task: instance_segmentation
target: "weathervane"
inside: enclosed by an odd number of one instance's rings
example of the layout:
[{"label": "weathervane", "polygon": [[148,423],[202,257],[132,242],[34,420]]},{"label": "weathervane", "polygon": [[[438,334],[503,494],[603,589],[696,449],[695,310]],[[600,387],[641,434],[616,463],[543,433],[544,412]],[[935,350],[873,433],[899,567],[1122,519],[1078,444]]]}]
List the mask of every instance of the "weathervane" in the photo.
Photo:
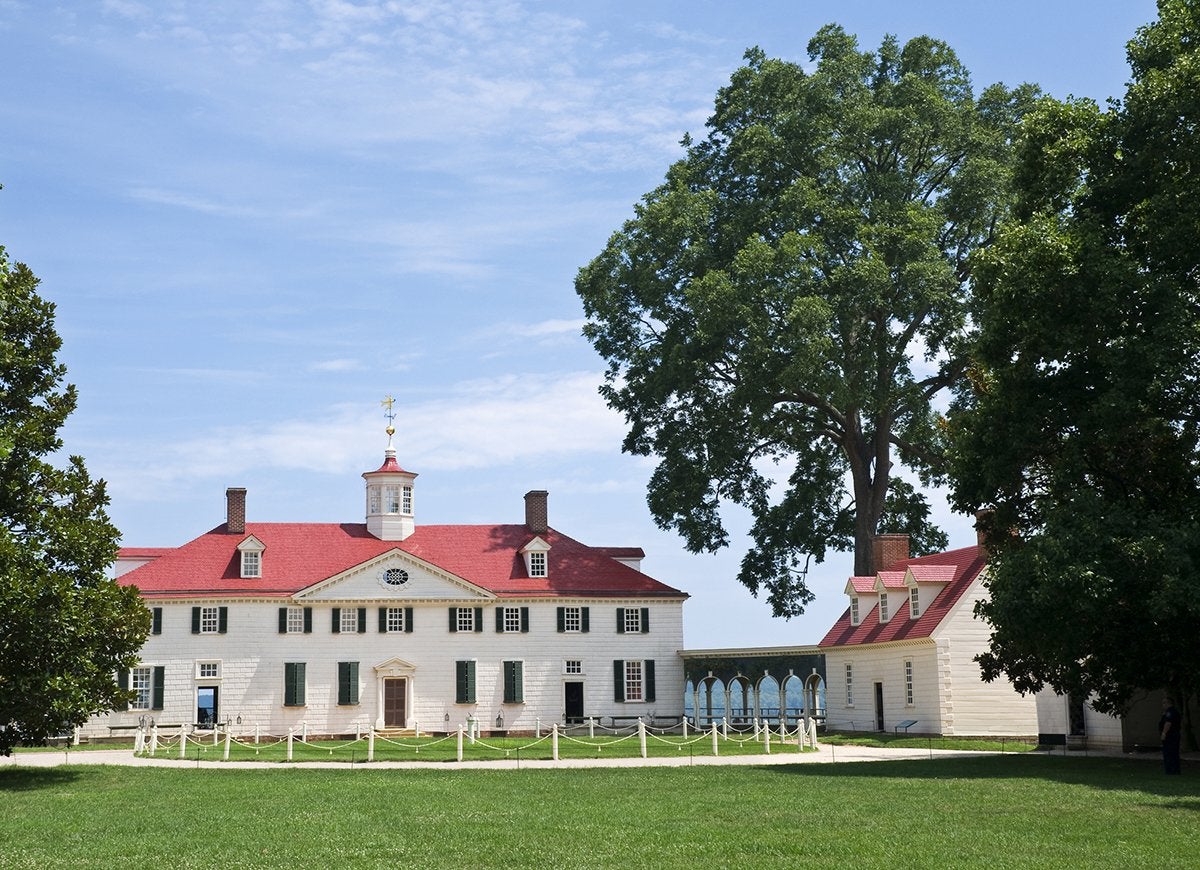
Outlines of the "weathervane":
[{"label": "weathervane", "polygon": [[395,417],[394,408],[395,401],[394,397],[388,395],[381,401],[380,405],[386,408],[385,417],[388,421],[388,425],[385,431],[389,436],[389,442],[395,431],[394,422]]}]

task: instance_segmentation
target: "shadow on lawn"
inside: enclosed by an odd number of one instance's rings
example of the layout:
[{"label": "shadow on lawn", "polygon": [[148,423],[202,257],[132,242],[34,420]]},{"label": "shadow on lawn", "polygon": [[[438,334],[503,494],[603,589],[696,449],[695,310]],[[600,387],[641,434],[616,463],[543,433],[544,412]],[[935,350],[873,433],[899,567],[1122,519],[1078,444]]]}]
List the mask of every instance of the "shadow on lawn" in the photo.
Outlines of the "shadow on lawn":
[{"label": "shadow on lawn", "polygon": [[12,792],[27,791],[57,787],[73,783],[81,776],[79,771],[56,768],[9,768],[0,770],[0,792]]},{"label": "shadow on lawn", "polygon": [[1161,766],[1147,761],[1116,758],[1081,758],[1024,754],[1020,755],[861,762],[850,761],[816,765],[800,764],[763,768],[783,775],[850,778],[965,779],[996,779],[1033,778],[1100,789],[1142,793],[1177,799],[1168,804],[1171,808],[1200,812],[1200,778],[1194,768],[1189,775],[1169,777],[1162,773]]}]

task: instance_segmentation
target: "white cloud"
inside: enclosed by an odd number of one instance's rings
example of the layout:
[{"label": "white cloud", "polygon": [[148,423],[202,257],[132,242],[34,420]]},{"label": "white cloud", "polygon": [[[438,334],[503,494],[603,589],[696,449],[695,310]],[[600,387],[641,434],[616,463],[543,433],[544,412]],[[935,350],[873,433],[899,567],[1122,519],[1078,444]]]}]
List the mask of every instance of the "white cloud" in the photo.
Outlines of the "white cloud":
[{"label": "white cloud", "polygon": [[319,372],[346,372],[363,370],[364,366],[359,360],[343,358],[341,359],[334,359],[317,362],[310,365],[308,370]]}]

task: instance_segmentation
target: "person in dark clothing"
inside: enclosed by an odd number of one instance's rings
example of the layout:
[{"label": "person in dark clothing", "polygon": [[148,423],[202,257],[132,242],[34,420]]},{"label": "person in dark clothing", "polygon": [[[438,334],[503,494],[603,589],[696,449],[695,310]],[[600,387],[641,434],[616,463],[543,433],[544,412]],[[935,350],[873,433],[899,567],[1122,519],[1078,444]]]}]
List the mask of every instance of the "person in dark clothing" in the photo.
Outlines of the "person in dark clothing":
[{"label": "person in dark clothing", "polygon": [[1163,713],[1159,725],[1165,774],[1181,774],[1180,754],[1181,742],[1181,714],[1170,697],[1164,697],[1162,704]]}]

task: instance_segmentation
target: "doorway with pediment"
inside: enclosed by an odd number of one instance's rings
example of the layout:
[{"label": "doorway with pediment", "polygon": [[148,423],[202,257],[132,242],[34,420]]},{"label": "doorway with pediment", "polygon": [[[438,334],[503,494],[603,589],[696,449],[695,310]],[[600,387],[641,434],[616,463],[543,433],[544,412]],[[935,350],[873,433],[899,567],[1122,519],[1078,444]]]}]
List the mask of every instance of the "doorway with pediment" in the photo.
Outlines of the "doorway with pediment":
[{"label": "doorway with pediment", "polygon": [[375,725],[376,729],[408,729],[410,725],[410,718],[414,703],[414,690],[416,669],[411,663],[395,657],[375,665],[377,692],[377,713]]}]

